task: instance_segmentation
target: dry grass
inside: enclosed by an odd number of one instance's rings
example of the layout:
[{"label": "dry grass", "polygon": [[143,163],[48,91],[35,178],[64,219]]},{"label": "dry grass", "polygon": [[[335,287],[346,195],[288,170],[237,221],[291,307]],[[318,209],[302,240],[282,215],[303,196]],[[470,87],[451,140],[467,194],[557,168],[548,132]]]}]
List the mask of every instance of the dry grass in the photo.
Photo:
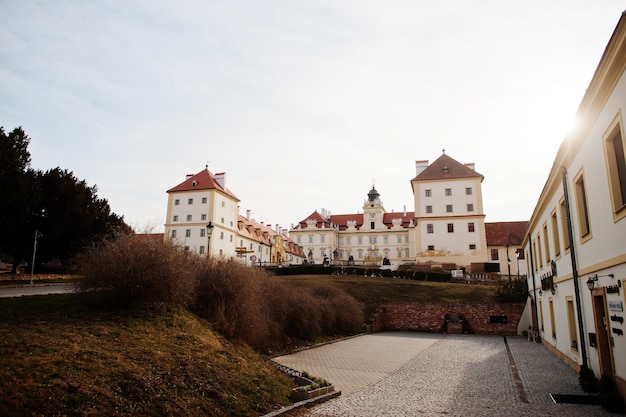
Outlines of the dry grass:
[{"label": "dry grass", "polygon": [[443,302],[447,303],[468,302],[495,302],[496,288],[492,286],[472,285],[461,283],[448,283],[374,277],[367,277],[352,275],[283,275],[275,277],[280,281],[294,288],[302,290],[323,284],[340,289],[351,296],[363,305],[366,318],[370,317],[380,304],[392,302]]},{"label": "dry grass", "polygon": [[96,416],[144,416],[167,415],[204,416],[236,416],[259,415],[287,404],[292,381],[266,362],[262,357],[244,345],[234,344],[214,333],[194,316],[179,308],[155,307],[113,312],[95,309],[85,303],[82,294],[55,296],[0,299],[0,415],[5,416]]}]

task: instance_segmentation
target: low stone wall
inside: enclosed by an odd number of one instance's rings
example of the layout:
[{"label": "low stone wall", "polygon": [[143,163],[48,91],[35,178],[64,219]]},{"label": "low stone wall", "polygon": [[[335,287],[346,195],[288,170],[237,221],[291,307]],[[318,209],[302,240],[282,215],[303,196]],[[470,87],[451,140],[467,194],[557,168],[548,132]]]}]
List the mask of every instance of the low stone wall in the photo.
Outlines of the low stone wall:
[{"label": "low stone wall", "polygon": [[520,319],[525,306],[525,303],[464,303],[458,304],[436,303],[395,303],[381,305],[370,321],[370,330],[374,332],[389,330],[402,331],[415,331],[439,333],[443,332],[452,333],[466,333],[500,335],[516,335]]}]

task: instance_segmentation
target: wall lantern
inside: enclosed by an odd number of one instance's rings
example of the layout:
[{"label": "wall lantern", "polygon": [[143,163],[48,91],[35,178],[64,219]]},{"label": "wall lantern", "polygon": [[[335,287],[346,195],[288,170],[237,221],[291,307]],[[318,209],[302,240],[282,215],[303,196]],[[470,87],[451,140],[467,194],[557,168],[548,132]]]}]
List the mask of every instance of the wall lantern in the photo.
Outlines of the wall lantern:
[{"label": "wall lantern", "polygon": [[555,295],[557,287],[555,284],[553,287],[552,285],[551,291],[552,295]]},{"label": "wall lantern", "polygon": [[540,288],[539,293],[538,291],[540,298],[543,294],[543,292]]},{"label": "wall lantern", "polygon": [[600,277],[609,277],[614,278],[614,274],[600,275],[595,274],[597,275],[593,276],[590,276],[587,281],[587,285],[590,291],[592,291],[593,290],[595,286],[595,282],[598,281],[599,276]]}]

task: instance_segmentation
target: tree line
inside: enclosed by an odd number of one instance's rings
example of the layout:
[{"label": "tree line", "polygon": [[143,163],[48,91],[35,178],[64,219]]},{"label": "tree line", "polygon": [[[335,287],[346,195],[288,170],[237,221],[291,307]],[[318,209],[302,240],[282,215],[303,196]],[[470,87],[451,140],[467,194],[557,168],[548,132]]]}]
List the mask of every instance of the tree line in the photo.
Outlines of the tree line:
[{"label": "tree line", "polygon": [[30,139],[21,126],[5,134],[4,126],[0,129],[0,260],[11,264],[12,273],[16,273],[22,261],[31,261],[37,234],[36,268],[46,261],[59,260],[65,269],[69,262],[77,252],[94,239],[120,231],[130,232],[131,228],[125,223],[123,217],[112,212],[106,199],[97,197],[97,187],[88,185],[86,181],[77,179],[72,172],[58,167],[45,171],[31,169],[31,156],[28,150]]}]

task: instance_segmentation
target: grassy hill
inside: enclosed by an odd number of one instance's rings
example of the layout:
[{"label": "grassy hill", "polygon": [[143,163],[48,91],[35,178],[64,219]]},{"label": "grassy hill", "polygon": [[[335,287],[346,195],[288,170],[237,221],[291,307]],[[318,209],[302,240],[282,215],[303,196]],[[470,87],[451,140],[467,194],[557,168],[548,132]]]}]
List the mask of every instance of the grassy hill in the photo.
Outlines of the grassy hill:
[{"label": "grassy hill", "polygon": [[230,342],[211,331],[207,324],[183,309],[164,306],[115,312],[96,309],[86,303],[83,294],[70,294],[53,296],[0,299],[0,416],[129,416],[181,415],[188,416],[239,416],[260,415],[287,404],[292,381],[266,362],[263,357],[243,345]]},{"label": "grassy hill", "polygon": [[475,285],[470,285],[463,283],[452,283],[421,281],[401,279],[347,275],[283,275],[275,277],[279,280],[297,288],[304,288],[321,284],[330,285],[341,289],[363,304],[366,317],[370,317],[380,304],[391,302],[444,302],[448,303],[465,302],[494,302],[496,291],[495,286]]}]

